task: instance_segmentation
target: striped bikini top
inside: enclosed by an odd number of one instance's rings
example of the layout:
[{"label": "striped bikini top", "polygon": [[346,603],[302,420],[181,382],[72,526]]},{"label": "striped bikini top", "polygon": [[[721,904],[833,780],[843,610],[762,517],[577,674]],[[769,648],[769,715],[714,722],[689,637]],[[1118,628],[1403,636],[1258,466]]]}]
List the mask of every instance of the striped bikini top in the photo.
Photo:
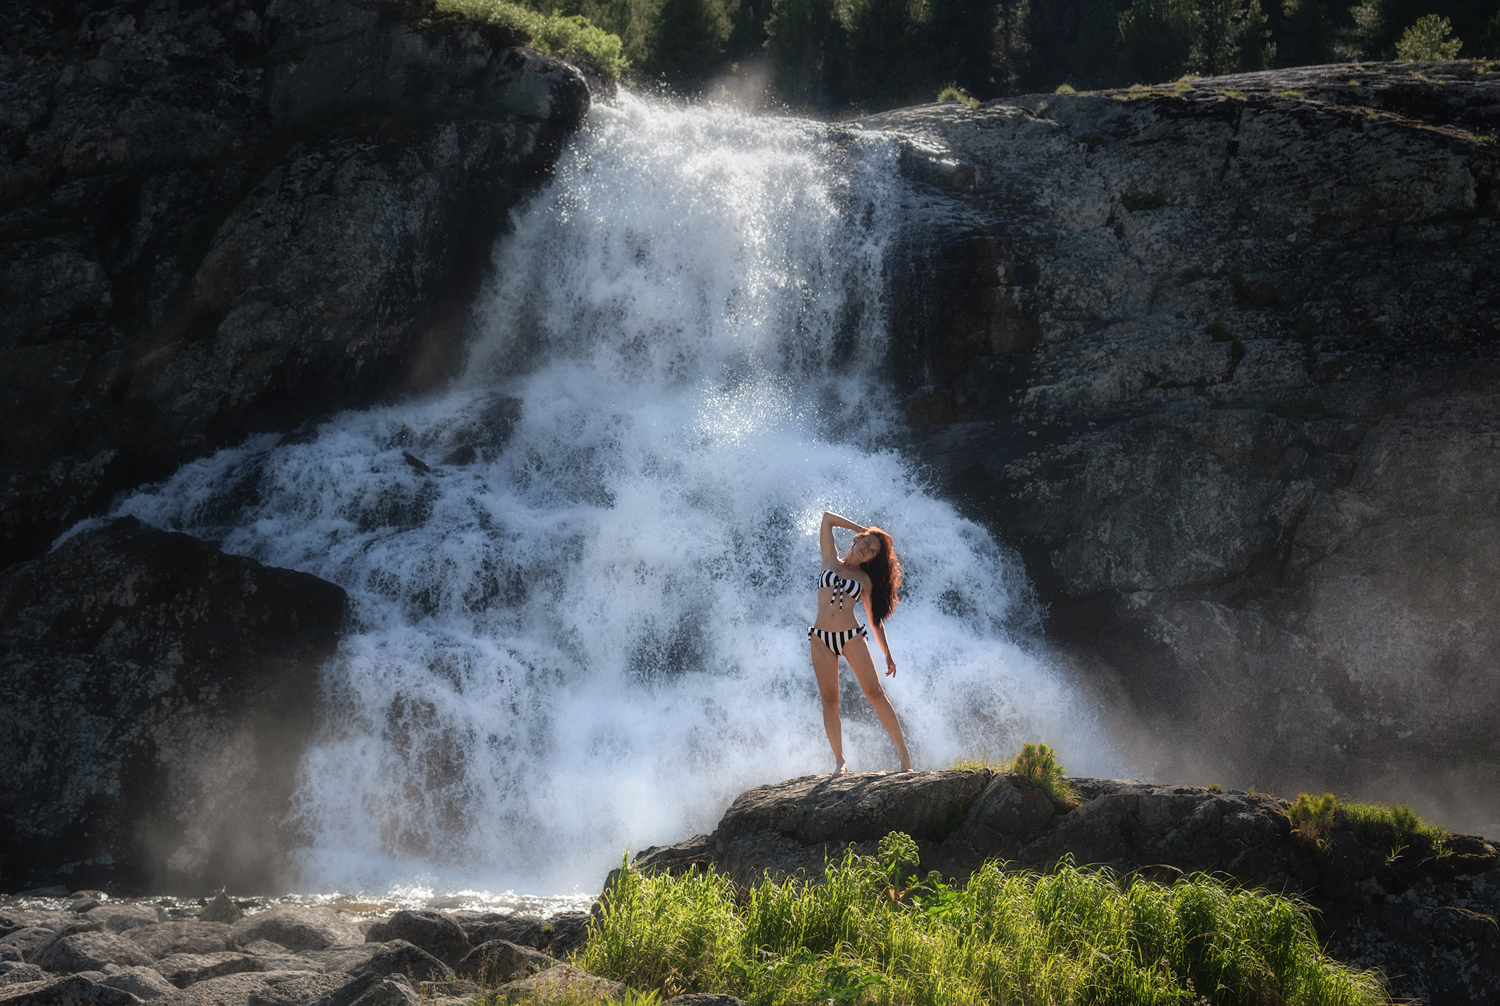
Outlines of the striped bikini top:
[{"label": "striped bikini top", "polygon": [[819,588],[832,587],[834,592],[829,601],[831,607],[837,598],[839,609],[843,609],[846,594],[851,603],[860,599],[862,589],[861,585],[857,580],[840,578],[832,569],[824,569],[819,580]]}]

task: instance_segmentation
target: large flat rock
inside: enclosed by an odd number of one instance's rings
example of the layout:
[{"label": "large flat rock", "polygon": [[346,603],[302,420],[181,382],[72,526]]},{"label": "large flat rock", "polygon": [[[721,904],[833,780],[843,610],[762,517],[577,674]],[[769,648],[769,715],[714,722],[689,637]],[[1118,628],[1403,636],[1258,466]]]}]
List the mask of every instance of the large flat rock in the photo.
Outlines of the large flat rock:
[{"label": "large flat rock", "polygon": [[840,777],[808,776],[748,790],[734,801],[715,832],[718,841],[727,843],[748,832],[772,831],[810,845],[832,840],[853,841],[876,840],[892,831],[902,831],[919,838],[936,840],[946,837],[964,820],[972,802],[989,781],[990,773],[982,771],[962,772],[854,773]]},{"label": "large flat rock", "polygon": [[362,944],[364,935],[356,919],[348,913],[326,908],[282,905],[243,918],[232,927],[231,934],[236,944],[245,945],[261,939],[277,944],[291,951],[322,950],[335,946]]}]

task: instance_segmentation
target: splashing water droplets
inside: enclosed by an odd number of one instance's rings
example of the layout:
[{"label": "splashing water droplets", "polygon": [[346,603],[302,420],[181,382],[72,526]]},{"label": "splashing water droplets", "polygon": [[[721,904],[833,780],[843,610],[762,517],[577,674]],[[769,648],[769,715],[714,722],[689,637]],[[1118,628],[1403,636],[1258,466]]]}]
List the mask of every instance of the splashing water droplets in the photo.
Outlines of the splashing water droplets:
[{"label": "splashing water droplets", "polygon": [[[385,890],[410,886],[594,890],[627,842],[639,848],[709,829],[730,798],[748,786],[831,768],[804,632],[814,611],[818,520],[825,506],[890,529],[908,567],[908,596],[888,628],[901,673],[886,682],[919,764],[936,768],[967,752],[1002,752],[1023,739],[1050,739],[1081,769],[1107,764],[1107,744],[1066,683],[1012,640],[1035,623],[1019,569],[984,531],[929,495],[891,445],[899,425],[881,376],[886,337],[882,269],[901,228],[897,152],[888,139],[708,108],[664,109],[623,95],[617,107],[596,109],[544,189],[499,242],[463,380],[445,397],[337,416],[293,443],[260,438],[185,467],[166,483],[123,501],[119,511],[220,541],[226,550],[325,576],[351,592],[354,629],[324,669],[324,731],[305,759],[297,812],[312,841],[301,861],[309,884]],[[891,745],[851,681],[845,681],[845,748],[855,769],[894,768]]]}]

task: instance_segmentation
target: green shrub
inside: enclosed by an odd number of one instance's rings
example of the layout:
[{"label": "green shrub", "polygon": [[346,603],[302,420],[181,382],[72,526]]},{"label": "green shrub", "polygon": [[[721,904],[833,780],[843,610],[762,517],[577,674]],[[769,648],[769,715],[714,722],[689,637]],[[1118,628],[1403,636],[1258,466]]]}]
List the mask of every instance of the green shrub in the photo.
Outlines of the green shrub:
[{"label": "green shrub", "polygon": [[1016,776],[1020,782],[1047,795],[1055,803],[1064,805],[1076,803],[1076,796],[1065,778],[1065,768],[1057,761],[1055,751],[1044,743],[1025,743],[1020,751],[1004,767]]},{"label": "green shrub", "polygon": [[1393,856],[1401,850],[1409,848],[1424,855],[1445,855],[1448,851],[1446,842],[1449,832],[1445,829],[1427,824],[1406,805],[1389,806],[1377,803],[1343,803],[1331,793],[1314,796],[1301,792],[1288,811],[1294,831],[1302,837],[1320,845],[1325,845],[1329,834],[1336,828],[1349,830],[1367,848],[1389,850]]},{"label": "green shrub", "polygon": [[1377,803],[1344,803],[1339,806],[1335,825],[1350,829],[1364,845],[1371,848],[1394,850],[1409,848],[1421,854],[1444,855],[1448,852],[1447,846],[1448,830],[1426,823],[1406,805],[1389,806]]},{"label": "green shrub", "polygon": [[627,865],[616,877],[577,963],[589,971],[667,997],[694,992],[729,993],[757,1006],[830,1001],[935,1006],[961,1003],[1156,1006],[1196,1001],[1206,988],[1213,1003],[1287,1002],[1310,1006],[1356,1006],[1388,1002],[1377,976],[1331,960],[1321,952],[1306,907],[1295,899],[1235,889],[1204,875],[1185,877],[1169,886],[1136,878],[1125,884],[1107,870],[1081,870],[1066,861],[1051,875],[1008,870],[987,862],[961,886],[947,886],[931,873],[925,881],[909,878],[899,898],[891,898],[891,871],[911,838],[895,834],[882,843],[886,860],[849,854],[826,865],[819,884],[767,878],[737,900],[733,883],[716,872],[646,876]]},{"label": "green shrub", "polygon": [[1299,793],[1296,800],[1289,809],[1288,814],[1294,831],[1306,839],[1320,845],[1324,843],[1333,826],[1337,801],[1333,793],[1325,793],[1320,797],[1315,797],[1305,793]]},{"label": "green shrub", "polygon": [[595,26],[586,17],[543,14],[507,0],[437,0],[437,9],[496,27],[525,40],[524,44],[563,58],[584,62],[608,78],[616,79],[626,67],[621,39]]},{"label": "green shrub", "polygon": [[1433,14],[1428,14],[1420,18],[1405,30],[1395,46],[1397,58],[1401,60],[1415,60],[1434,61],[1455,59],[1463,45],[1460,39],[1446,40],[1452,31],[1449,18]]},{"label": "green shrub", "polygon": [[1054,93],[1059,94],[1075,94],[1077,90],[1070,84],[1065,82],[1057,86]]}]

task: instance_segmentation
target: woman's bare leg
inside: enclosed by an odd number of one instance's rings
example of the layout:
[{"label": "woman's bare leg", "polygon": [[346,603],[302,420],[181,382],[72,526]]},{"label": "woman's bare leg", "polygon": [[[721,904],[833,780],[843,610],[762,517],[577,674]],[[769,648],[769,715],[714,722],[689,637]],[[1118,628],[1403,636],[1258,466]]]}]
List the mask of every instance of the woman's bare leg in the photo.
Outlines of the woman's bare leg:
[{"label": "woman's bare leg", "polygon": [[843,775],[848,772],[842,750],[838,669],[838,657],[819,639],[813,636],[810,640],[812,661],[820,693],[825,730],[836,761],[835,775]]},{"label": "woman's bare leg", "polygon": [[912,771],[909,753],[895,712],[879,680],[867,645],[863,638],[855,637],[845,645],[843,654],[868,700],[891,738],[897,750],[901,771]]}]

